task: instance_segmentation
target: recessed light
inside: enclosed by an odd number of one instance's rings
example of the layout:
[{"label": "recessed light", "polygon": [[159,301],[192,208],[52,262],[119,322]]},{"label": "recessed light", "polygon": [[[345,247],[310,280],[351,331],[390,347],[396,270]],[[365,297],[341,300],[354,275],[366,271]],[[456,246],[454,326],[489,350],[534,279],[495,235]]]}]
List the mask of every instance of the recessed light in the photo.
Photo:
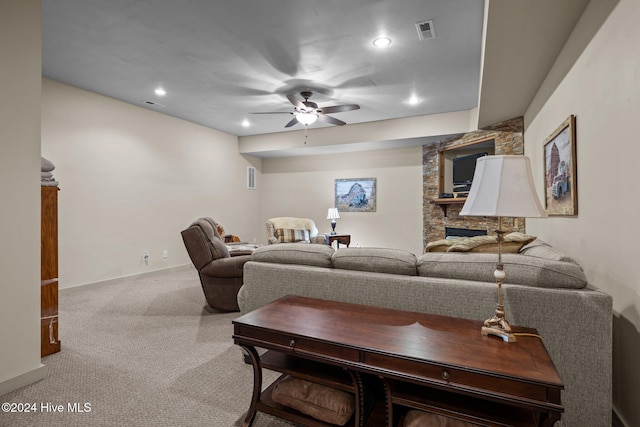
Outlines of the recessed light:
[{"label": "recessed light", "polygon": [[164,96],[166,95],[166,91],[161,87],[159,87],[154,90],[155,94],[159,96]]},{"label": "recessed light", "polygon": [[248,119],[244,119],[242,123],[243,128],[244,127],[249,127],[250,125],[250,121],[249,123]]},{"label": "recessed light", "polygon": [[420,98],[416,95],[411,95],[405,102],[410,105],[416,105],[422,102],[422,99]]},{"label": "recessed light", "polygon": [[375,38],[372,42],[373,45],[378,48],[384,48],[389,46],[392,42],[391,38],[390,38],[386,36],[382,36]]}]

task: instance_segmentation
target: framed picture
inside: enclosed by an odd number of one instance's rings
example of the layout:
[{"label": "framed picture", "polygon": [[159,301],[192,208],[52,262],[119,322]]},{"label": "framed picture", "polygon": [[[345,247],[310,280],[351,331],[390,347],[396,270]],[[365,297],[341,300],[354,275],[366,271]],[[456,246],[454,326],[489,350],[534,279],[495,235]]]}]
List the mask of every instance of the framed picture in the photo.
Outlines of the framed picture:
[{"label": "framed picture", "polygon": [[544,142],[544,153],[545,205],[547,214],[551,216],[577,216],[577,184],[575,115],[570,115]]},{"label": "framed picture", "polygon": [[350,179],[335,179],[335,205],[340,212],[376,212],[376,178],[354,178]]}]

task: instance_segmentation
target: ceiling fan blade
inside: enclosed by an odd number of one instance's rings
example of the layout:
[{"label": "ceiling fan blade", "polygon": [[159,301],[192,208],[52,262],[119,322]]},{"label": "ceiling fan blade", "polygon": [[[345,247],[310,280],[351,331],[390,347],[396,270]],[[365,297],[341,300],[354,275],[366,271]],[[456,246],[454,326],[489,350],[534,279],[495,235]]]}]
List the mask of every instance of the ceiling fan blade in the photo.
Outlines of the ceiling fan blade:
[{"label": "ceiling fan blade", "polygon": [[306,109],[306,107],[302,102],[292,95],[287,95],[288,100],[297,108],[302,109]]},{"label": "ceiling fan blade", "polygon": [[251,112],[248,114],[294,114],[291,112],[286,112],[282,111],[284,112]]},{"label": "ceiling fan blade", "polygon": [[298,121],[296,117],[294,117],[291,121],[286,124],[285,127],[286,128],[290,127],[298,123]]},{"label": "ceiling fan blade", "polygon": [[333,117],[322,114],[318,114],[318,119],[335,125],[341,126],[346,124],[346,122],[340,120]]},{"label": "ceiling fan blade", "polygon": [[342,112],[356,110],[360,108],[360,106],[355,104],[351,104],[353,105],[340,105],[332,106],[321,108],[318,111],[325,114],[332,113]]}]

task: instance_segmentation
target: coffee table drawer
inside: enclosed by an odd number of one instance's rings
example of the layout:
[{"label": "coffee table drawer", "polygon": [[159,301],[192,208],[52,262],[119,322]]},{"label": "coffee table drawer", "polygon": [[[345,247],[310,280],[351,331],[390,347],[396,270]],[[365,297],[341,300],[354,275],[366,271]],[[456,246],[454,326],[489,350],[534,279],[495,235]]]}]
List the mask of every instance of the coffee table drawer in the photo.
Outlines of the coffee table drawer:
[{"label": "coffee table drawer", "polygon": [[481,391],[484,396],[491,393],[502,394],[503,390],[508,389],[510,395],[523,397],[528,401],[535,400],[546,403],[549,399],[547,386],[526,382],[518,381],[513,378],[502,378],[498,376],[489,376],[485,373],[477,373],[463,369],[433,364],[427,362],[400,358],[383,354],[367,353],[365,357],[365,362],[367,366],[381,369],[388,373],[395,373],[395,378],[410,379],[429,382],[433,384],[459,388],[471,393],[475,390]]},{"label": "coffee table drawer", "polygon": [[234,338],[237,344],[248,344],[263,348],[275,349],[279,351],[286,351],[296,354],[296,353],[317,356],[322,355],[331,358],[347,361],[355,362],[359,361],[360,353],[358,350],[334,343],[328,343],[324,341],[316,340],[306,337],[301,337],[293,335],[288,335],[267,330],[239,325],[235,324],[235,329]]}]

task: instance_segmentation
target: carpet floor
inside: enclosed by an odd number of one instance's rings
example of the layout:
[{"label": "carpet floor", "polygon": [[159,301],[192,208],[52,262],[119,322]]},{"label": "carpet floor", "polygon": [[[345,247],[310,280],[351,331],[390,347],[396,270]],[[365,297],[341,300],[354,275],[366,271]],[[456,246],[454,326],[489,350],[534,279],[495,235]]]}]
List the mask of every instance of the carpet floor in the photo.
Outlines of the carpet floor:
[{"label": "carpet floor", "polygon": [[[59,336],[63,351],[41,359],[49,371],[45,379],[0,397],[0,402],[26,404],[33,412],[11,413],[0,412],[0,427],[108,426],[204,426],[211,427],[240,426],[250,403],[253,377],[251,366],[242,363],[241,349],[233,344],[231,322],[240,313],[211,313],[203,308],[205,301],[196,271],[192,267],[115,283],[88,286],[62,290],[59,296]],[[291,424],[258,412],[254,427],[283,427]],[[267,385],[277,377],[277,373],[265,371],[263,382]]]}]

